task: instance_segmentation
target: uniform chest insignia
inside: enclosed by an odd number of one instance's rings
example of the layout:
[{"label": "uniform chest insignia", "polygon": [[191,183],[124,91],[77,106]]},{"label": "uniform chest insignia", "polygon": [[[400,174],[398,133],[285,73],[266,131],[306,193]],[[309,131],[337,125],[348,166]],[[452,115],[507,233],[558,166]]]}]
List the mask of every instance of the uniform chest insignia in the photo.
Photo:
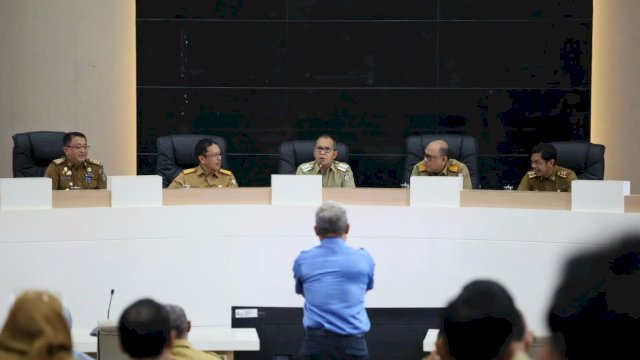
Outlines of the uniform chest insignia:
[{"label": "uniform chest insignia", "polygon": [[337,162],[336,167],[339,170],[344,172],[348,170],[349,169],[349,165],[345,163]]},{"label": "uniform chest insignia", "polygon": [[311,163],[305,163],[301,165],[300,166],[300,167],[303,172],[307,172],[311,170],[313,167],[313,162],[309,162]]},{"label": "uniform chest insignia", "polygon": [[562,178],[567,178],[568,176],[568,171],[562,170],[557,172],[557,176],[561,177]]},{"label": "uniform chest insignia", "polygon": [[231,176],[232,174],[232,172],[228,170],[224,169],[220,169],[220,171],[219,169],[220,173]]},{"label": "uniform chest insignia", "polygon": [[54,164],[59,165],[63,163],[64,163],[65,159],[66,158],[63,157],[53,160]]},{"label": "uniform chest insignia", "polygon": [[188,169],[184,169],[183,172],[184,175],[190,174],[195,172],[196,170],[196,168],[192,168]]},{"label": "uniform chest insignia", "polygon": [[453,172],[457,173],[461,171],[460,166],[459,166],[455,164],[451,164],[447,169],[447,171]]},{"label": "uniform chest insignia", "polygon": [[68,171],[64,174],[68,176],[72,175],[72,174],[71,170],[66,170]]},{"label": "uniform chest insignia", "polygon": [[424,163],[420,163],[418,166],[418,170],[419,172],[423,172],[427,171],[426,166]]},{"label": "uniform chest insignia", "polygon": [[232,184],[237,186],[237,182],[236,182],[235,178],[232,178],[231,182]]},{"label": "uniform chest insignia", "polygon": [[349,182],[351,179],[351,178],[350,174],[346,173],[345,172],[344,177],[345,182]]},{"label": "uniform chest insignia", "polygon": [[87,170],[88,173],[91,173],[92,171],[91,167],[88,167]]},{"label": "uniform chest insignia", "polygon": [[527,172],[527,174],[528,178],[532,178],[536,177],[536,172],[534,171],[531,171]]},{"label": "uniform chest insignia", "polygon": [[86,161],[91,164],[97,165],[101,165],[100,161],[93,159],[87,159]]}]

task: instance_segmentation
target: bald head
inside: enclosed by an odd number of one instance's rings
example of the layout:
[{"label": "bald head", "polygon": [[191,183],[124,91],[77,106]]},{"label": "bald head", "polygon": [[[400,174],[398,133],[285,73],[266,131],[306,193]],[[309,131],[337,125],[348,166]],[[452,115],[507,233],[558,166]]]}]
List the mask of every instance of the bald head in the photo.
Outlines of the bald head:
[{"label": "bald head", "polygon": [[449,146],[447,142],[443,140],[436,140],[432,141],[427,145],[425,150],[429,152],[431,154],[436,154],[440,156],[447,156],[448,158],[448,154]]}]

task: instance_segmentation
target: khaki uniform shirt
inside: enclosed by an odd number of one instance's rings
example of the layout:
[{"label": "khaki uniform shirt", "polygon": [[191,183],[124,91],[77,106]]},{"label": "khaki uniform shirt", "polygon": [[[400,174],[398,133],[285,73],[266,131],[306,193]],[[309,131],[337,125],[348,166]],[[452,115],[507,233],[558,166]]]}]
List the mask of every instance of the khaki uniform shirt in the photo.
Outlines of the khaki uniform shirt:
[{"label": "khaki uniform shirt", "polygon": [[443,170],[439,173],[435,174],[428,172],[426,166],[422,160],[414,166],[412,172],[411,176],[463,176],[463,189],[472,189],[472,185],[469,172],[467,167],[465,164],[454,159],[449,159]]},{"label": "khaki uniform shirt", "polygon": [[221,360],[221,357],[216,354],[212,352],[206,352],[195,349],[192,346],[186,339],[174,339],[174,345],[170,352],[170,359],[173,360]]},{"label": "khaki uniform shirt", "polygon": [[523,191],[538,191],[571,192],[571,181],[576,180],[577,176],[572,170],[565,168],[556,165],[551,177],[547,178],[536,175],[535,171],[529,171],[522,179],[518,187],[518,190]]},{"label": "khaki uniform shirt", "polygon": [[228,170],[221,169],[210,174],[207,176],[201,166],[196,166],[198,167],[183,170],[171,183],[168,188],[178,188],[185,187],[185,185],[196,188],[220,187],[239,187],[232,172]]},{"label": "khaki uniform shirt", "polygon": [[348,164],[340,162],[334,160],[325,174],[321,174],[319,165],[314,161],[304,163],[298,166],[296,173],[296,175],[322,175],[322,181],[323,187],[341,187],[354,188],[356,187],[353,174]]},{"label": "khaki uniform shirt", "polygon": [[52,179],[52,190],[58,190],[81,189],[106,189],[107,185],[106,175],[102,165],[98,160],[88,159],[82,163],[75,165],[68,160],[64,156],[54,160],[48,166],[45,172],[44,176]]}]

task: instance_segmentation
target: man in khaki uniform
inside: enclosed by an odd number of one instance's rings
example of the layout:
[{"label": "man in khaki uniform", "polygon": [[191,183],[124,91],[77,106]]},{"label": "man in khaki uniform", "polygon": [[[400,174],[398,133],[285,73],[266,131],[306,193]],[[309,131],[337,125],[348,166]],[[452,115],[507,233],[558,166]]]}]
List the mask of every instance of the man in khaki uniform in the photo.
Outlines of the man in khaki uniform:
[{"label": "man in khaki uniform", "polygon": [[175,336],[172,349],[170,350],[171,360],[221,360],[221,357],[213,352],[206,352],[195,349],[188,340],[188,334],[191,329],[191,322],[187,319],[185,311],[182,307],[175,305],[167,304],[165,306],[168,312],[171,325],[171,329]]},{"label": "man in khaki uniform", "polygon": [[239,187],[232,172],[221,168],[222,160],[222,154],[219,145],[210,139],[200,139],[196,145],[194,150],[199,163],[198,167],[183,170],[172,182],[168,188],[172,188],[193,187],[198,188],[219,187]]},{"label": "man in khaki uniform", "polygon": [[519,191],[546,191],[571,192],[571,182],[577,179],[576,175],[572,170],[556,165],[557,151],[553,145],[546,143],[542,143],[535,146],[531,152],[531,164],[532,170],[528,172],[522,179],[518,187]]},{"label": "man in khaki uniform", "polygon": [[88,158],[88,152],[90,148],[87,144],[87,140],[85,135],[79,132],[70,132],[65,134],[63,138],[64,156],[54,160],[48,166],[45,172],[44,176],[52,179],[52,190],[59,190],[100,189],[106,189],[107,182],[105,173],[102,165],[99,161]]},{"label": "man in khaki uniform", "polygon": [[356,187],[353,174],[348,164],[340,162],[334,160],[338,154],[335,145],[334,139],[327,135],[322,135],[317,139],[314,151],[314,156],[315,160],[310,162],[304,163],[297,167],[296,175],[322,175],[322,181],[323,187],[343,187],[354,188]]},{"label": "man in khaki uniform", "polygon": [[434,140],[427,145],[424,151],[425,155],[424,160],[416,164],[413,168],[411,176],[459,176],[463,177],[463,189],[472,189],[472,185],[469,172],[467,166],[463,163],[454,159],[450,159],[448,156],[449,147],[447,142],[443,140]]}]

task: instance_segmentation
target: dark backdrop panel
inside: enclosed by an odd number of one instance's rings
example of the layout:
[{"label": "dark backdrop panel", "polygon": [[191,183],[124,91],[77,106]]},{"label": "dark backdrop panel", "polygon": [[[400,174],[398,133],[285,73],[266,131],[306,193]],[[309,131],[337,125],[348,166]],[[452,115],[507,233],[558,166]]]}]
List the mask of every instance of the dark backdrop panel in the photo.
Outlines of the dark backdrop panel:
[{"label": "dark backdrop panel", "polygon": [[506,184],[517,184],[528,167],[529,148],[541,141],[589,140],[592,6],[591,0],[572,0],[551,2],[491,0],[485,2],[462,0],[410,0],[402,5],[378,0],[319,1],[295,0],[204,1],[137,0],[138,173],[154,173],[157,136],[185,133],[215,134],[226,138],[230,152],[229,165],[242,186],[268,186],[270,174],[277,171],[279,143],[294,139],[312,139],[325,132],[349,145],[357,186],[400,186],[406,135],[428,133],[468,134],[477,138],[480,181],[483,188],[501,188]]},{"label": "dark backdrop panel", "polygon": [[444,87],[502,87],[565,88],[588,87],[590,82],[591,36],[591,23],[587,21],[541,22],[487,22],[441,22],[440,27],[440,43],[448,45],[440,47],[441,55],[440,78]]},{"label": "dark backdrop panel", "polygon": [[220,21],[138,21],[138,85],[150,86],[284,86],[286,81],[285,34],[286,23],[265,21],[256,22]]},{"label": "dark backdrop panel", "polygon": [[218,0],[214,1],[208,0],[181,0],[177,1],[171,0],[164,1],[154,0],[137,0],[137,17],[140,19],[192,19],[196,20],[203,19],[241,19],[245,20],[258,19],[284,19],[286,12],[286,2],[282,0]]},{"label": "dark backdrop panel", "polygon": [[289,86],[322,87],[346,87],[429,86],[436,86],[437,40],[436,22],[403,22],[362,21],[358,22],[293,22],[289,24],[288,43]]},{"label": "dark backdrop panel", "polygon": [[542,1],[538,0],[520,0],[516,1],[508,0],[484,0],[480,1],[458,0],[439,1],[440,13],[440,18],[448,20],[555,20],[588,19],[592,19],[592,1],[576,0]]},{"label": "dark backdrop panel", "polygon": [[438,0],[407,0],[402,2],[401,5],[395,2],[386,0],[324,0],[320,1],[298,0],[287,0],[288,8],[288,18],[291,20],[435,20],[437,17],[437,10]]}]

